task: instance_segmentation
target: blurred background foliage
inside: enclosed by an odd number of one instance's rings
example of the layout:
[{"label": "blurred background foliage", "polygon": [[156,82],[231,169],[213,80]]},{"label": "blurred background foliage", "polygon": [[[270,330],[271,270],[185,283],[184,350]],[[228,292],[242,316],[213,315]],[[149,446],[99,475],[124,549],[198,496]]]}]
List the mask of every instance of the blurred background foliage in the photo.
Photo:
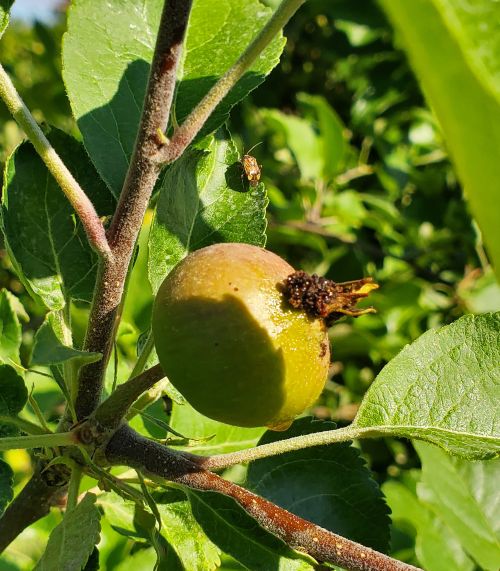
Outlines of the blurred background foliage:
[{"label": "blurred background foliage", "polygon": [[[451,322],[466,313],[496,310],[500,307],[500,291],[493,276],[478,230],[470,215],[435,120],[403,53],[393,47],[393,32],[374,0],[309,0],[284,31],[288,41],[282,61],[265,83],[233,111],[229,126],[242,151],[258,144],[253,153],[262,166],[263,180],[269,193],[268,248],[285,257],[293,266],[340,281],[371,275],[382,287],[370,299],[379,313],[342,321],[332,328],[333,362],[324,394],[311,414],[347,425],[353,418],[360,400],[381,368],[408,343],[428,329]],[[64,6],[51,24],[14,20],[0,43],[0,59],[38,121],[55,126],[78,137],[61,78],[60,48],[65,26]],[[146,243],[150,214],[145,222],[108,381],[126,378],[132,367],[139,335],[148,328],[152,297],[146,275]],[[363,441],[363,452],[378,481],[386,484],[390,503],[395,483],[415,500],[421,465],[417,453],[407,440]],[[0,249],[0,285],[20,298],[30,318],[23,322],[23,349],[27,364],[34,331],[43,320],[44,310],[31,300],[16,277],[5,249]],[[49,530],[58,516],[37,524],[0,565],[0,570],[29,569],[43,549]],[[39,374],[28,373],[27,382],[48,423],[57,419],[63,401],[55,383]],[[416,533],[422,522],[418,513],[413,521],[394,520],[392,554],[415,564]],[[100,548],[102,569],[121,569],[120,561],[134,549],[130,541],[113,533],[106,523]],[[2,163],[21,138],[21,133],[0,103],[0,159]],[[30,470],[30,458],[26,452],[9,452],[8,460],[16,471],[16,484],[24,482]],[[72,307],[76,343],[82,343],[87,307]],[[167,398],[149,413],[165,418],[170,406]],[[229,561],[224,569],[239,568]]]}]

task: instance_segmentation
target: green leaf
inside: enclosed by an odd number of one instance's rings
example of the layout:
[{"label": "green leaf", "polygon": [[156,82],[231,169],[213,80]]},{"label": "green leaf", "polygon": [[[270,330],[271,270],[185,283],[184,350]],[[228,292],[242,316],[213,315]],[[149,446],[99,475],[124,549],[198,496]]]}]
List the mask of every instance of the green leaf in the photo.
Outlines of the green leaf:
[{"label": "green leaf", "polygon": [[244,187],[241,177],[242,172],[237,151],[233,142],[220,130],[215,138],[210,138],[204,148],[189,150],[167,171],[163,179],[149,241],[149,278],[155,293],[171,269],[191,251],[219,242],[244,242],[261,246],[265,244],[265,211],[267,200],[262,183],[252,187]]},{"label": "green leaf", "polygon": [[191,501],[192,510],[195,517],[211,541],[249,569],[279,569],[307,571],[314,569],[313,562],[310,558],[294,551],[279,539],[265,530],[241,507],[230,497],[213,492],[205,491],[195,491],[190,489],[186,491]]},{"label": "green leaf", "polygon": [[[5,170],[4,193],[2,203],[2,221],[8,249],[20,279],[30,292],[50,309],[62,309],[67,298],[85,301],[91,301],[95,279],[97,259],[90,247],[81,224],[68,201],[30,143],[26,141],[8,159]],[[112,214],[114,201],[91,164],[82,145],[69,136],[54,129],[49,135],[49,139],[65,163],[92,201],[100,215]]]},{"label": "green leaf", "polygon": [[99,551],[97,547],[95,546],[84,568],[83,567],[83,571],[98,571],[100,568],[99,555]]},{"label": "green leaf", "polygon": [[415,551],[419,561],[410,563],[419,564],[427,571],[473,571],[474,565],[463,549],[457,537],[438,515],[433,513],[428,507],[421,503],[414,493],[400,482],[387,481],[382,488],[392,512],[392,519],[396,524],[409,523],[416,530]]},{"label": "green leaf", "polygon": [[471,3],[451,0],[382,0],[382,5],[399,34],[428,99],[440,122],[453,161],[470,203],[472,211],[478,222],[498,277],[500,279],[500,230],[496,205],[499,200],[498,181],[500,177],[500,163],[498,159],[498,146],[500,142],[500,79],[499,39],[497,23],[500,19],[500,4],[489,0],[475,0],[472,7]]},{"label": "green leaf", "polygon": [[128,554],[114,569],[116,571],[129,571],[132,569],[139,571],[153,569],[156,562],[156,554],[153,548],[147,549],[144,548],[132,554]]},{"label": "green leaf", "polygon": [[13,496],[13,488],[12,490],[14,474],[11,468],[7,463],[0,459],[0,518],[3,513],[8,503],[12,500]]},{"label": "green leaf", "polygon": [[427,332],[403,350],[384,367],[366,394],[351,427],[367,429],[371,436],[379,436],[387,434],[430,442],[438,445],[451,453],[470,459],[484,459],[494,457],[500,450],[500,418],[497,411],[500,394],[500,346],[498,342],[500,330],[500,312],[476,316],[467,315],[447,326]]},{"label": "green leaf", "polygon": [[10,360],[19,363],[19,351],[22,340],[22,332],[21,328],[14,304],[15,297],[11,293],[4,289],[0,290],[0,361],[8,362]]},{"label": "green leaf", "polygon": [[57,365],[70,361],[74,362],[79,366],[98,361],[103,356],[99,353],[93,352],[89,352],[78,350],[64,344],[64,339],[63,326],[60,316],[53,312],[47,314],[44,322],[38,330],[34,339],[34,345],[31,360],[31,366]]},{"label": "green leaf", "polygon": [[15,0],[0,0],[0,39],[9,23],[9,12],[11,7]]},{"label": "green leaf", "polygon": [[190,452],[203,455],[212,455],[231,452],[248,448],[255,446],[265,430],[264,428],[247,428],[232,426],[210,419],[199,413],[188,404],[179,405],[174,403],[170,423],[172,428],[189,438],[201,441],[184,449]]},{"label": "green leaf", "polygon": [[[138,534],[154,547],[157,557],[157,562],[155,565],[154,569],[167,569],[167,560],[168,546],[161,536],[159,535],[157,527],[157,518],[149,511],[147,511],[142,505],[136,505],[134,515],[134,524],[137,530]],[[156,513],[157,511],[154,502],[150,502],[154,506]],[[149,494],[146,489],[147,494]]]},{"label": "green leaf", "polygon": [[285,146],[290,148],[294,156],[303,179],[315,180],[321,178],[323,171],[322,148],[322,142],[309,121],[300,117],[293,115],[288,115],[280,111],[272,109],[261,109],[260,114],[268,126],[275,131],[282,134],[285,140]]},{"label": "green leaf", "polygon": [[[13,417],[17,415],[24,407],[28,398],[28,393],[23,379],[12,366],[5,364],[0,364],[0,417],[4,416]],[[13,425],[0,422],[0,437],[13,436],[19,432]]]},{"label": "green leaf", "polygon": [[44,554],[35,567],[35,571],[74,571],[85,566],[99,540],[100,526],[100,514],[95,504],[96,496],[91,493],[87,493],[81,502],[73,510],[66,511],[63,521],[53,529]]},{"label": "green leaf", "polygon": [[[389,545],[389,512],[379,488],[356,449],[346,443],[304,449],[258,460],[250,464],[247,476],[247,485],[256,493],[299,516],[338,534],[382,552],[387,552]],[[297,419],[286,432],[267,431],[259,441],[260,445],[308,434],[335,429],[335,424],[331,422],[314,421],[310,418]]]},{"label": "green leaf", "polygon": [[197,571],[201,569],[208,571],[218,568],[220,562],[218,549],[208,538],[192,514],[190,502],[186,499],[185,495],[176,490],[167,492],[155,497],[162,522],[161,534],[173,548],[181,563],[181,568],[185,571]]},{"label": "green leaf", "polygon": [[[86,0],[73,4],[69,14],[68,29],[63,48],[63,74],[73,111],[83,136],[85,145],[96,167],[115,195],[119,195],[125,176],[136,135],[163,2],[159,0],[148,2],[146,8],[133,0]],[[196,0],[189,21],[183,58],[178,73],[178,85],[175,110],[178,123],[182,121],[216,81],[238,58],[244,49],[268,20],[271,12],[256,0]],[[201,135],[214,131],[225,121],[231,108],[262,82],[277,63],[284,45],[283,37],[277,36],[217,108],[205,125]],[[95,14],[99,14],[99,26],[95,26]]]},{"label": "green leaf", "polygon": [[117,532],[127,537],[133,537],[138,535],[134,525],[134,519],[135,503],[129,500],[125,500],[114,492],[109,492],[98,496],[97,501],[98,505],[102,508],[106,516],[106,520],[113,528]]},{"label": "green leaf", "polygon": [[421,482],[417,487],[417,493],[420,501],[434,510],[453,531],[459,539],[462,545],[479,566],[487,571],[497,571],[500,567],[500,505],[498,501],[498,484],[500,480],[500,459],[473,463],[460,459],[451,457],[438,448],[422,443],[417,443],[416,448],[422,462],[422,475]]},{"label": "green leaf", "polygon": [[326,181],[330,181],[341,171],[342,165],[347,149],[344,133],[345,128],[340,118],[324,97],[316,95],[310,95],[305,93],[301,93],[297,95],[298,102],[307,108],[311,108],[314,112],[320,136],[319,144],[321,150],[320,155],[322,162],[322,173],[321,177]]},{"label": "green leaf", "polygon": [[[164,492],[154,494],[154,500],[161,519],[162,525],[159,532],[161,536],[168,544],[166,560],[174,569],[179,568],[188,571],[206,570],[215,569],[219,562],[219,550],[206,536],[191,512],[191,506],[184,493],[179,490],[168,490]],[[98,498],[98,503],[105,512],[107,521],[118,532],[127,537],[151,539],[151,533],[159,533],[154,530],[155,518],[141,507],[138,512],[136,505],[132,502],[124,499],[114,493],[108,493]],[[148,524],[145,516],[151,516],[151,520]],[[168,555],[170,550],[174,550],[174,555]],[[152,527],[148,530],[148,525]]]}]

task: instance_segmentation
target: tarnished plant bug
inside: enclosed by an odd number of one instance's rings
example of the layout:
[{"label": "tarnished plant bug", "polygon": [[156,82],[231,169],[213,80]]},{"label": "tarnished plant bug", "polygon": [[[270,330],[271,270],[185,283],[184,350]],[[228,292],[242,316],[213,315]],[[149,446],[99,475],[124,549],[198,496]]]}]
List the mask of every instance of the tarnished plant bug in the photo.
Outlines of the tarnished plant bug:
[{"label": "tarnished plant bug", "polygon": [[244,170],[244,173],[251,187],[255,187],[260,181],[261,175],[261,165],[258,164],[256,158],[249,154],[259,143],[258,143],[252,147],[244,154],[241,162]]}]

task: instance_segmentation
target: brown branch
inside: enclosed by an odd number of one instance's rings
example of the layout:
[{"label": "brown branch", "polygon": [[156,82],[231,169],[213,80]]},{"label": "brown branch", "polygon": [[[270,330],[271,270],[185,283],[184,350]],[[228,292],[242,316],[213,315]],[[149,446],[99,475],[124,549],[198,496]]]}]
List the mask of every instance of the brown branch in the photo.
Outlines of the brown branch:
[{"label": "brown branch", "polygon": [[175,87],[177,65],[179,61],[191,6],[191,0],[165,0],[139,128],[134,150],[122,191],[108,234],[108,239],[114,258],[102,262],[100,268],[90,316],[84,350],[103,353],[101,361],[85,366],[81,371],[75,409],[79,419],[87,417],[94,411],[100,399],[104,374],[109,358],[117,323],[117,311],[123,295],[126,276],[142,221],[160,170],[158,163],[152,159],[162,143],[158,138],[157,131],[166,129]]},{"label": "brown branch", "polygon": [[163,370],[159,364],[157,364],[139,375],[118,386],[116,390],[97,408],[94,414],[95,419],[103,428],[110,429],[117,428],[120,423],[127,413],[130,407],[143,393],[151,388],[159,381],[165,377]]},{"label": "brown branch", "polygon": [[355,571],[415,571],[417,568],[389,557],[383,554],[324,529],[295,515],[233,483],[225,480],[213,473],[204,470],[189,459],[189,455],[183,455],[140,435],[125,425],[116,432],[107,444],[105,452],[106,458],[112,465],[126,465],[137,469],[149,476],[162,478],[185,485],[195,490],[215,491],[230,496],[265,529],[279,537],[292,548],[308,553],[318,561],[331,563]]},{"label": "brown branch", "polygon": [[0,519],[0,553],[25,529],[35,522],[48,514],[51,506],[59,505],[62,501],[67,492],[67,483],[69,479],[69,470],[63,465],[55,465],[42,472],[42,466],[37,467],[34,474],[22,490],[9,505]]}]

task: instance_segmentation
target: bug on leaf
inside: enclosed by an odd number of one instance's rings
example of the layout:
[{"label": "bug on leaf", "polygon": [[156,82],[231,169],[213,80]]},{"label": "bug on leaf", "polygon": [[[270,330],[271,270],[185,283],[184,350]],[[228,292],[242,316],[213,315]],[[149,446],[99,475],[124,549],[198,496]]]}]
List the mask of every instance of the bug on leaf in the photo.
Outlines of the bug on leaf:
[{"label": "bug on leaf", "polygon": [[251,187],[255,187],[260,181],[261,173],[261,165],[258,164],[256,158],[249,154],[259,143],[255,144],[247,153],[243,155],[242,162],[244,172]]}]

